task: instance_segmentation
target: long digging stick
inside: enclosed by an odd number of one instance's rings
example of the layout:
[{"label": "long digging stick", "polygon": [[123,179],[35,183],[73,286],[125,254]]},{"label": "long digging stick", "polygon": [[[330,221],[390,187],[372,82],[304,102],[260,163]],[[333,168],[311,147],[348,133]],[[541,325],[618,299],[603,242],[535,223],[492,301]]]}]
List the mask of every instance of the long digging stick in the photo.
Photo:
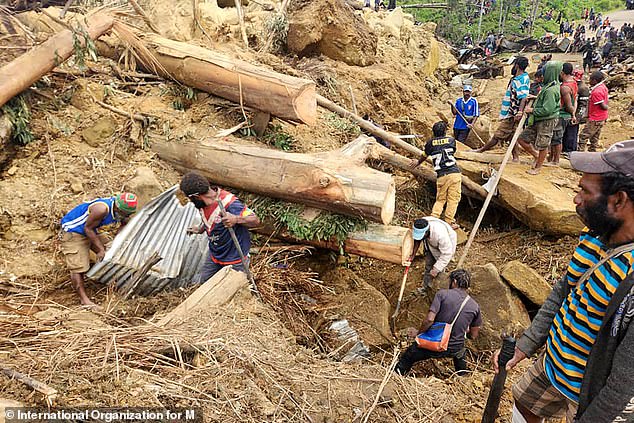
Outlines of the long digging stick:
[{"label": "long digging stick", "polygon": [[401,303],[403,297],[407,279],[410,267],[408,264],[405,269],[400,290],[398,299],[395,310],[391,318],[394,319],[396,318],[399,312]]},{"label": "long digging stick", "polygon": [[461,268],[464,262],[485,214],[490,203],[496,191],[497,187],[507,163],[510,157],[525,123],[527,114],[523,114],[504,157],[499,169],[494,178],[493,184],[490,189],[484,203],[469,237],[459,261],[458,260],[457,268]]},{"label": "long digging stick", "polygon": [[[242,263],[244,268],[252,290],[260,300],[262,298],[249,267],[249,263],[244,254],[238,240],[234,230],[231,226],[227,228],[240,257]],[[221,216],[223,217],[227,215],[225,208],[220,198],[219,191],[218,194],[217,203],[219,207]]]},{"label": "long digging stick", "polygon": [[[464,121],[468,123],[467,119],[465,117],[454,105],[451,101],[446,101],[448,102],[446,103],[450,105],[452,109],[455,109],[457,113]],[[486,144],[479,135],[475,129],[471,128],[469,128],[474,130],[470,132],[473,132],[482,144]]]}]

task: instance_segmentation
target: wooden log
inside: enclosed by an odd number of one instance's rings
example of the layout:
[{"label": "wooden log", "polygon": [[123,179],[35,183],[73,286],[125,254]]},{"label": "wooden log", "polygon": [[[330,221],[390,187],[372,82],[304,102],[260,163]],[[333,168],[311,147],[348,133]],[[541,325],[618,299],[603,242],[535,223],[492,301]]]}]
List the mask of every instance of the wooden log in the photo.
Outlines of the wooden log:
[{"label": "wooden log", "polygon": [[11,368],[0,365],[0,371],[10,378],[18,381],[27,385],[33,389],[45,395],[46,399],[49,404],[52,404],[52,401],[56,398],[58,391],[55,389],[50,387],[42,382],[35,379],[15,370]]},{"label": "wooden log", "polygon": [[410,4],[399,6],[404,9],[410,8],[425,9],[447,9],[448,5],[445,3],[430,3],[424,4],[426,3],[422,3],[420,4]]},{"label": "wooden log", "polygon": [[[27,88],[56,66],[70,57],[74,50],[74,38],[73,31],[65,29],[53,36],[43,43],[0,68],[0,106],[4,105],[9,100]],[[94,40],[107,32],[112,28],[114,21],[113,17],[104,13],[100,13],[87,18],[88,25],[82,29]]]},{"label": "wooden log", "polygon": [[372,123],[349,111],[320,95],[316,95],[318,105],[338,114],[339,115],[344,118],[353,120],[356,123],[363,129],[376,136],[381,138],[402,149],[418,157],[419,157],[424,153],[419,149],[394,135],[378,127]]},{"label": "wooden log", "polygon": [[[347,253],[373,258],[403,266],[411,254],[413,246],[413,240],[410,229],[398,226],[373,224],[369,224],[365,231],[357,231],[350,233],[343,243],[343,250]],[[335,240],[328,241],[308,240],[301,240],[294,237],[285,231],[276,232],[265,226],[254,230],[259,233],[289,242],[340,251],[341,245]]]},{"label": "wooden log", "polygon": [[299,121],[308,124],[314,124],[317,118],[315,91],[315,82],[282,74],[235,59],[231,58],[201,47],[168,39],[154,34],[145,34],[142,39],[152,57],[160,66],[144,62],[148,59],[146,55],[140,54],[139,58],[146,69],[167,78],[172,78],[185,84],[252,108],[270,113],[281,118]]},{"label": "wooden log", "polygon": [[249,286],[245,273],[236,271],[229,266],[223,268],[211,278],[205,282],[183,302],[157,322],[156,326],[163,327],[176,324],[181,321],[189,319],[201,312],[209,312],[209,309],[222,306],[228,303],[235,295],[238,291]]},{"label": "wooden log", "polygon": [[353,216],[361,216],[367,219],[387,224],[393,219],[395,204],[395,183],[392,175],[368,167],[365,163],[375,142],[369,137],[361,136],[354,141],[337,150],[325,153],[310,154],[288,153],[259,146],[209,138],[202,143],[153,142],[151,148],[164,160],[182,170],[196,170],[203,174],[215,184],[236,188],[267,196],[305,204],[315,207]]}]

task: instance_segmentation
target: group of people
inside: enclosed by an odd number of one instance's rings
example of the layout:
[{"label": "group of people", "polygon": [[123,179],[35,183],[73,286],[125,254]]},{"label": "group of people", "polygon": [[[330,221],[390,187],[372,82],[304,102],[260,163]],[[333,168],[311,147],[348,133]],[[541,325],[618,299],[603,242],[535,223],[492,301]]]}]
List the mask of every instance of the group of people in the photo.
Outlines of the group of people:
[{"label": "group of people", "polygon": [[[244,271],[244,263],[228,229],[233,228],[241,250],[247,254],[250,248],[250,236],[249,229],[260,225],[260,219],[232,193],[211,185],[205,177],[195,172],[190,172],[183,176],[180,185],[180,189],[200,212],[201,224],[187,229],[188,234],[207,234],[209,241],[209,253],[199,272],[192,280],[193,284],[205,282],[226,265],[240,271]],[[137,195],[130,193],[122,193],[109,197],[100,198],[77,205],[62,218],[60,236],[62,253],[66,262],[72,284],[78,295],[81,305],[93,309],[99,308],[87,295],[84,284],[85,275],[90,268],[91,251],[95,252],[95,262],[102,261],[105,257],[108,238],[98,230],[110,226],[118,226],[118,230],[122,229],[136,211],[138,203]],[[221,213],[219,202],[224,206],[225,213]]]},{"label": "group of people", "polygon": [[[574,199],[578,215],[587,227],[582,232],[565,274],[555,285],[530,325],[519,339],[512,358],[505,366],[508,371],[525,359],[535,356],[533,363],[512,387],[513,400],[512,419],[514,423],[541,422],[545,419],[566,417],[566,423],[592,423],[601,421],[630,422],[634,398],[634,367],[631,362],[634,345],[634,330],[629,331],[634,311],[634,140],[615,144],[604,152],[572,152],[570,156],[571,166],[582,174],[579,184],[580,190]],[[406,333],[415,340],[399,357],[395,372],[406,376],[416,363],[427,359],[452,357],[457,376],[468,374],[465,344],[467,338],[476,339],[484,322],[480,307],[469,294],[469,289],[474,282],[466,269],[457,269],[449,273],[448,288],[438,290],[419,329],[409,328]],[[437,269],[434,265],[442,255],[434,250],[442,237],[446,238],[445,257],[455,252],[449,226],[435,218],[424,218],[414,222],[413,233],[415,244],[411,261],[421,242],[426,245],[424,286],[428,286],[428,269]],[[439,330],[450,334],[445,343],[428,341],[437,338]],[[498,373],[498,350],[492,359],[494,368]]]},{"label": "group of people", "polygon": [[[519,161],[520,146],[534,158],[533,166],[527,172],[532,175],[538,174],[543,166],[557,166],[562,152],[565,156],[574,151],[597,151],[602,128],[608,117],[608,89],[604,83],[604,75],[599,71],[593,72],[589,78],[589,88],[584,82],[584,72],[580,69],[575,69],[571,63],[563,63],[547,59],[536,72],[532,83],[526,70],[529,62],[527,58],[520,56],[515,59],[512,72],[502,104],[498,126],[490,141],[475,151],[484,152],[501,143],[507,142],[512,138],[523,115],[528,115],[523,130],[518,139],[518,145],[512,152],[514,161]],[[580,131],[582,123],[585,127]]]}]

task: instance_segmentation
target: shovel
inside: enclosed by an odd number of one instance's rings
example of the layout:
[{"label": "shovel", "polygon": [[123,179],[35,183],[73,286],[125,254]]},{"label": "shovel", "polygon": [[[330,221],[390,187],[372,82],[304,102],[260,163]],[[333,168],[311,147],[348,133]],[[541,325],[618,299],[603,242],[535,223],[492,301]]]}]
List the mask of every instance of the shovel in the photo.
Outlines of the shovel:
[{"label": "shovel", "polygon": [[407,265],[405,269],[403,277],[399,295],[395,311],[391,317],[392,319],[396,318],[399,312],[401,303],[403,296],[408,275],[409,270],[411,265]]}]

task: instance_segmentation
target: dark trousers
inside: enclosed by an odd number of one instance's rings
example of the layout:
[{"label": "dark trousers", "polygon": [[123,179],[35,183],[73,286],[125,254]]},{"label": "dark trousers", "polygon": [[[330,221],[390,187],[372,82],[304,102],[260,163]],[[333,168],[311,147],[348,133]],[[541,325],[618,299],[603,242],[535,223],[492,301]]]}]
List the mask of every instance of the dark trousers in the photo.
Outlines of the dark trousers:
[{"label": "dark trousers", "polygon": [[[200,284],[205,282],[213,276],[225,266],[217,263],[213,261],[209,255],[207,255],[207,259],[203,265],[201,271],[193,277],[192,282],[194,284]],[[244,267],[241,262],[237,264],[231,265],[235,271],[245,271]]]},{"label": "dark trousers", "polygon": [[563,136],[562,143],[562,152],[570,152],[577,151],[578,146],[579,124],[573,125],[569,124],[566,128]]},{"label": "dark trousers", "polygon": [[402,353],[394,371],[401,375],[406,375],[411,369],[415,363],[432,358],[437,358],[452,357],[453,359],[455,369],[458,375],[466,375],[467,365],[465,358],[466,352],[464,347],[458,351],[448,351],[440,352],[432,351],[421,348],[414,342],[406,351]]},{"label": "dark trousers", "polygon": [[464,129],[458,129],[454,128],[453,130],[455,139],[463,143],[465,143],[466,139],[467,139],[470,132],[470,128]]},{"label": "dark trousers", "polygon": [[433,279],[430,273],[432,269],[436,262],[436,260],[432,253],[426,248],[425,259],[425,271],[423,279],[423,288],[430,288]]}]

